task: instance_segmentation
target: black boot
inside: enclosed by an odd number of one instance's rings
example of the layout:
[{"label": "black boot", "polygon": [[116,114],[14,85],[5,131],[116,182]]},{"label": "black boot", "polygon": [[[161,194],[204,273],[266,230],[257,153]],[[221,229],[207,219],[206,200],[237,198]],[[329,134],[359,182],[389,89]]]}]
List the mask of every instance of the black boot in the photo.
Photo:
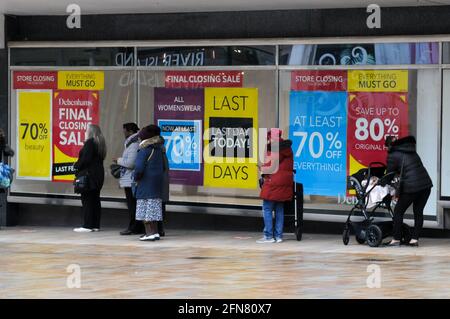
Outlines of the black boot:
[{"label": "black boot", "polygon": [[162,221],[158,221],[157,224],[158,228],[158,232],[161,237],[164,237],[165,235],[163,223]]}]

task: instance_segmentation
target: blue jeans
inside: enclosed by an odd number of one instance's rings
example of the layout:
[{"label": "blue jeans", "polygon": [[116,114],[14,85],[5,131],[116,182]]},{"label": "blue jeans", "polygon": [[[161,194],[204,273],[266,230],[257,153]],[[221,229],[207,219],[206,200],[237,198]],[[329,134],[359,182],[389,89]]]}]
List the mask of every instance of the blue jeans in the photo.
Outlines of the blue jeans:
[{"label": "blue jeans", "polygon": [[[273,201],[263,200],[263,214],[265,227],[264,228],[264,235],[266,239],[270,239],[275,237],[275,239],[282,239],[283,234],[284,218],[284,202],[279,202]],[[272,212],[275,211],[275,234],[273,227],[273,221]]]}]

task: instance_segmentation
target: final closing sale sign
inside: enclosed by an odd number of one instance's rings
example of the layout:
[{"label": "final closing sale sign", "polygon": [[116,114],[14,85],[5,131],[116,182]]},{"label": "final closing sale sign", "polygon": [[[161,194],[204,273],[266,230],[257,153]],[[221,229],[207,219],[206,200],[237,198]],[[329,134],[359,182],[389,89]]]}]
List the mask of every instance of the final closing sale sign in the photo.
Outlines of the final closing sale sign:
[{"label": "final closing sale sign", "polygon": [[247,188],[252,189],[257,187],[258,174],[257,169],[257,152],[258,104],[258,90],[254,88],[205,88],[205,118],[204,122],[206,135],[204,157],[204,185],[211,187]]},{"label": "final closing sale sign", "polygon": [[74,177],[74,172],[73,165],[76,161],[86,138],[85,133],[90,123],[99,124],[99,93],[96,91],[74,91],[58,90],[53,93],[53,181],[73,181]]}]

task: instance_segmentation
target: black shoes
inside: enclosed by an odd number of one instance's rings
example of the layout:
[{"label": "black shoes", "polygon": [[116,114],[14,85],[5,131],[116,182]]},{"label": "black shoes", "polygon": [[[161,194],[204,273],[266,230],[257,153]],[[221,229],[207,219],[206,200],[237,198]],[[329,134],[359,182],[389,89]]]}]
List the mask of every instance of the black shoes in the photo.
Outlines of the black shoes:
[{"label": "black shoes", "polygon": [[120,235],[131,235],[134,233],[132,231],[127,229],[127,230],[122,231],[121,230]]},{"label": "black shoes", "polygon": [[400,241],[394,242],[391,241],[391,242],[386,243],[382,246],[387,247],[400,247],[401,244]]},{"label": "black shoes", "polygon": [[125,230],[120,232],[120,235],[137,235],[145,233],[142,231],[143,232],[138,232],[127,229]]}]

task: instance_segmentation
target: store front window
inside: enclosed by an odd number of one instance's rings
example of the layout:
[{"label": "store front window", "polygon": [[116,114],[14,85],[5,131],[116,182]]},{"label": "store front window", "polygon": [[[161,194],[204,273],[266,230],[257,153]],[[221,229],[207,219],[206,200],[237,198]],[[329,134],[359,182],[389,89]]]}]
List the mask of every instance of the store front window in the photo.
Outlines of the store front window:
[{"label": "store front window", "polygon": [[[133,83],[122,80],[135,73],[128,71],[91,71],[87,70],[71,71],[32,70],[34,71],[12,71],[11,75],[13,88],[11,92],[13,128],[10,141],[17,148],[16,165],[16,179],[10,191],[22,193],[73,195],[73,174],[70,170],[77,157],[84,140],[84,133],[88,123],[99,124],[105,137],[108,151],[105,163],[106,169],[114,157],[120,155],[123,147],[122,130],[122,123],[136,121],[136,97]],[[108,173],[102,193],[103,197],[112,197],[121,195],[117,182]],[[83,79],[79,82],[61,82],[61,77]]]},{"label": "store front window", "polygon": [[[297,171],[296,180],[304,184],[306,202],[321,207],[329,206],[331,210],[340,205],[352,204],[352,194],[347,189],[346,178],[374,162],[386,163],[387,150],[384,145],[385,138],[390,135],[398,137],[413,135],[417,138],[417,149],[435,184],[437,180],[437,165],[439,106],[439,69],[367,70],[342,70],[297,70],[280,72],[280,125],[293,141],[295,167]],[[436,211],[436,188],[434,188],[432,196],[426,209],[426,214],[434,216]]]},{"label": "store front window", "polygon": [[[436,186],[438,179],[440,93],[439,43],[435,42],[415,43],[313,44],[284,45],[76,48],[14,48],[10,49],[11,73],[11,141],[18,149],[16,180],[11,189],[12,194],[36,194],[73,195],[71,166],[83,141],[83,130],[88,123],[99,123],[107,140],[106,179],[102,194],[104,198],[118,199],[124,196],[107,169],[113,158],[120,157],[123,148],[122,123],[137,122],[140,127],[151,124],[159,125],[166,140],[171,170],[171,200],[175,202],[236,205],[253,207],[260,206],[257,164],[261,162],[264,151],[265,129],[279,126],[283,131],[283,137],[292,139],[295,158],[296,181],[304,184],[306,208],[332,211],[348,210],[353,200],[346,187],[346,177],[375,161],[386,163],[385,137],[391,135],[399,136],[414,135],[417,139],[418,151]],[[425,211],[428,216],[436,216],[438,194],[435,186]],[[443,164],[441,179],[447,181],[447,167]],[[448,109],[444,90],[444,119]],[[443,53],[449,51],[448,44],[443,44]],[[444,71],[444,88],[448,81]],[[444,186],[442,196],[448,193]],[[443,136],[443,148],[447,141]],[[219,158],[226,161],[218,164]]]}]

